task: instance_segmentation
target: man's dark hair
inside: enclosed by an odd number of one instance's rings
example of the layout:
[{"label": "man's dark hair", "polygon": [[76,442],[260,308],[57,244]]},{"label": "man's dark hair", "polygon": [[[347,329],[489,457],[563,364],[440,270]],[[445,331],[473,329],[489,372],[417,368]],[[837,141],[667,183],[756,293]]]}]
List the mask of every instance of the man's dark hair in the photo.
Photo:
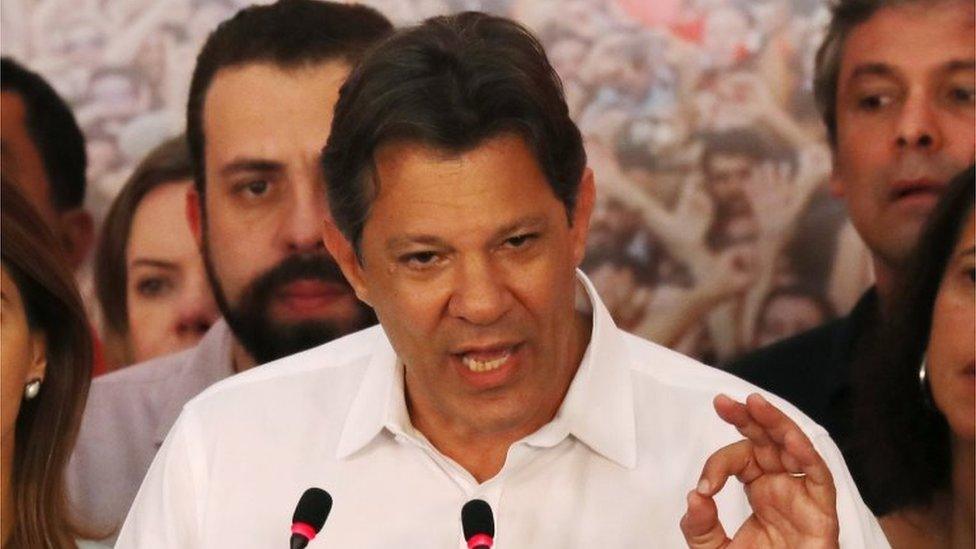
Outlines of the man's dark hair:
[{"label": "man's dark hair", "polygon": [[198,56],[190,86],[187,113],[187,137],[194,166],[195,186],[201,197],[205,191],[205,138],[203,130],[203,108],[207,91],[216,74],[222,69],[256,63],[267,63],[284,69],[301,68],[332,60],[344,60],[353,66],[369,47],[392,32],[393,26],[383,15],[369,7],[311,0],[280,0],[272,5],[258,5],[247,7],[219,25],[206,41]]},{"label": "man's dark hair", "polygon": [[874,514],[880,516],[902,509],[931,505],[936,494],[950,488],[951,473],[950,432],[945,416],[933,404],[930,388],[920,385],[919,370],[927,350],[936,298],[945,273],[969,216],[973,214],[976,189],[976,171],[971,167],[953,178],[939,203],[933,211],[911,257],[906,277],[889,312],[890,321],[874,345],[855,369],[854,390],[855,402],[850,465],[864,499]]},{"label": "man's dark hair", "polygon": [[923,2],[930,2],[933,0],[833,0],[831,7],[831,19],[823,40],[816,54],[813,87],[815,102],[825,124],[829,143],[834,148],[837,144],[837,136],[836,105],[843,48],[846,41],[853,29],[870,19],[880,9],[899,5]]},{"label": "man's dark hair", "polygon": [[[83,134],[70,108],[47,81],[38,74],[26,68],[11,58],[4,56],[0,61],[0,90],[17,94],[24,103],[27,129],[29,135],[41,158],[50,187],[51,205],[57,210],[62,211],[77,208],[83,204],[85,195],[87,159]],[[37,182],[21,182],[21,184],[37,184]]]},{"label": "man's dark hair", "polygon": [[548,61],[541,44],[523,26],[506,19],[473,11],[449,16],[436,17],[398,33],[369,52],[342,87],[323,161],[332,214],[337,226],[358,251],[363,228],[380,183],[373,172],[373,156],[379,146],[395,141],[417,142],[452,153],[464,153],[488,139],[509,131],[520,136],[531,149],[557,198],[564,203],[568,216],[573,212],[586,159],[579,130],[569,117],[561,82]]}]

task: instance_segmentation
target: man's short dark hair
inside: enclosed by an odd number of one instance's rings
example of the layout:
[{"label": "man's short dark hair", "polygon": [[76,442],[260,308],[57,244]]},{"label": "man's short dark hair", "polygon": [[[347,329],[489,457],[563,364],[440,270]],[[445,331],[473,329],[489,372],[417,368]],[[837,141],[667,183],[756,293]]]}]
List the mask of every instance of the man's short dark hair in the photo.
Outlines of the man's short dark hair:
[{"label": "man's short dark hair", "polygon": [[932,0],[834,0],[831,6],[831,19],[823,40],[816,54],[813,88],[816,104],[826,126],[828,139],[831,146],[835,148],[837,144],[837,134],[836,105],[840,73],[844,44],[853,29],[870,19],[875,13],[883,8],[905,4],[924,2],[932,2]]},{"label": "man's short dark hair", "polygon": [[402,30],[367,54],[340,91],[330,136],[322,158],[329,195],[331,211],[337,226],[358,251],[363,228],[380,185],[373,172],[373,156],[378,147],[396,141],[416,142],[453,153],[469,151],[487,139],[508,132],[519,135],[530,147],[557,198],[562,201],[569,216],[573,212],[586,159],[579,130],[569,116],[560,80],[548,61],[540,42],[523,26],[504,18],[473,12],[452,15],[432,18],[415,27]]},{"label": "man's short dark hair", "polygon": [[219,25],[206,41],[198,56],[190,86],[187,113],[187,136],[193,162],[196,189],[202,196],[205,191],[205,137],[203,131],[203,108],[206,94],[214,77],[221,69],[255,63],[267,63],[286,69],[305,67],[332,60],[344,60],[353,66],[369,47],[392,32],[392,24],[377,11],[369,7],[311,0],[280,0],[272,5],[258,5],[247,7]]},{"label": "man's short dark hair", "polygon": [[[50,187],[51,205],[57,210],[62,211],[80,207],[85,199],[87,161],[84,137],[70,108],[47,81],[38,74],[26,68],[11,58],[4,56],[0,61],[0,90],[17,94],[24,103],[27,129],[29,135],[41,158]],[[37,184],[37,182],[21,182],[21,184]]]}]

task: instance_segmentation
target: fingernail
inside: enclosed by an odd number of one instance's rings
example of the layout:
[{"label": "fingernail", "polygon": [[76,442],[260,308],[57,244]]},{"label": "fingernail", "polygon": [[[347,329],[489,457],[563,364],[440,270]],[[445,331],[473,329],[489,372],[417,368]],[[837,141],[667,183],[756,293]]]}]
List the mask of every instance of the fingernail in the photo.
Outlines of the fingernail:
[{"label": "fingernail", "polygon": [[706,479],[702,478],[699,482],[697,486],[697,493],[704,495],[708,495],[710,492],[710,482]]}]

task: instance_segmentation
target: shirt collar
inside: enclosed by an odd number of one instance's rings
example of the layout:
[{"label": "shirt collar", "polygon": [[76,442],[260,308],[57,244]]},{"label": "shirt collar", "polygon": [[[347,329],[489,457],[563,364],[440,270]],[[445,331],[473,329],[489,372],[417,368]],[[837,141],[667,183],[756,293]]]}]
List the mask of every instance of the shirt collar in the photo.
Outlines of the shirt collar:
[{"label": "shirt collar", "polygon": [[[592,328],[590,342],[565,398],[554,420],[524,440],[528,444],[541,447],[553,447],[570,434],[594,451],[626,468],[636,467],[636,432],[631,375],[622,334],[616,327],[591,282],[580,270],[576,272],[592,314]],[[385,428],[395,435],[413,435],[404,397],[403,369],[388,339],[383,337],[376,343],[358,392],[353,401],[337,446],[336,458],[345,459],[366,446]]]}]

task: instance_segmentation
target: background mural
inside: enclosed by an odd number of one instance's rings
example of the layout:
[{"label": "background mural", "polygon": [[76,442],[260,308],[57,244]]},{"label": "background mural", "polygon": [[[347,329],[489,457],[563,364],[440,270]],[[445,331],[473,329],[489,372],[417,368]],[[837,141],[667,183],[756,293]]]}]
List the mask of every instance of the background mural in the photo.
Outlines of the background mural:
[{"label": "background mural", "polygon": [[[840,204],[828,191],[830,158],[811,93],[813,56],[828,15],[819,0],[375,0],[368,2],[401,26],[436,14],[475,9],[513,17],[530,27],[542,40],[565,85],[569,106],[587,141],[587,152],[598,183],[599,199],[585,265],[617,321],[624,328],[712,363],[721,363],[749,349],[801,331],[847,311],[870,280],[869,261]],[[104,213],[131,168],[153,145],[182,130],[186,91],[198,48],[211,30],[247,2],[220,0],[3,0],[0,49],[43,74],[72,105],[88,139],[90,189],[88,203],[97,217]]]}]

